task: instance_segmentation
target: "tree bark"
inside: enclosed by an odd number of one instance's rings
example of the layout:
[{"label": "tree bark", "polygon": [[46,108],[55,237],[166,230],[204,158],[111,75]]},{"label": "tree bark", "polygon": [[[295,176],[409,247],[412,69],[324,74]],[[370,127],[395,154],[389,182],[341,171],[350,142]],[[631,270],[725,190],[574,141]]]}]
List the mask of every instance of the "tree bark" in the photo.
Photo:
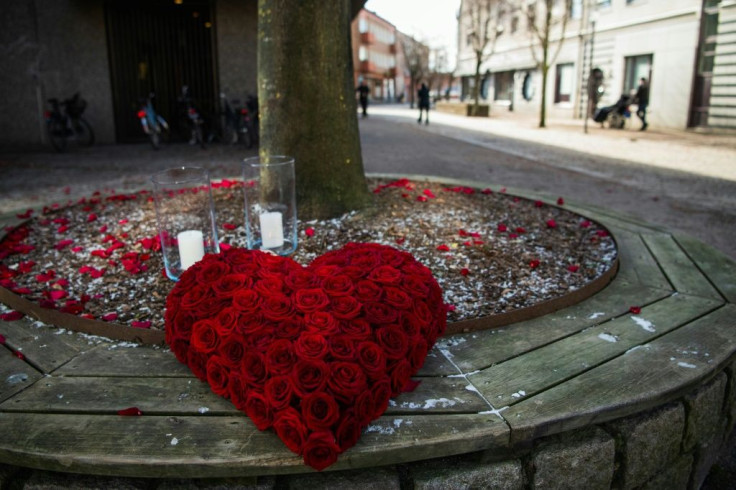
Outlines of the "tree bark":
[{"label": "tree bark", "polygon": [[350,40],[351,0],[328,2],[318,0],[258,0],[258,88],[261,138],[260,154],[265,155],[289,155],[295,157],[298,215],[305,219],[334,217],[349,211],[359,209],[368,204],[371,196],[366,186],[360,145]]}]

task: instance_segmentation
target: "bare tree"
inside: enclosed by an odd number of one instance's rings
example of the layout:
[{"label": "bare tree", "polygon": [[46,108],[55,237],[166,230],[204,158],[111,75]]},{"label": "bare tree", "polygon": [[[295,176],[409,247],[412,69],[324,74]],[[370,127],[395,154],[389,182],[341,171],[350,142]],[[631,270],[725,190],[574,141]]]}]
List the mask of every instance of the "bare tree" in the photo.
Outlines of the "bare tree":
[{"label": "bare tree", "polygon": [[481,65],[493,55],[497,39],[503,33],[503,22],[508,6],[507,0],[462,0],[459,20],[462,24],[460,31],[465,33],[475,55],[475,66],[473,96],[475,100],[471,115],[477,115],[478,111],[480,95]]},{"label": "bare tree", "polygon": [[[555,61],[562,47],[568,21],[570,17],[572,0],[525,0],[523,8],[526,14],[528,27],[532,35],[532,40],[530,46],[534,59],[542,73],[542,98],[541,102],[539,128],[546,127],[546,114],[547,82],[549,69]],[[556,43],[556,47],[553,53],[549,51]]]},{"label": "bare tree", "polygon": [[429,50],[426,45],[410,36],[399,34],[406,64],[410,77],[410,91],[409,95],[410,107],[414,108],[415,95],[416,87],[419,81],[426,77],[429,73]]}]

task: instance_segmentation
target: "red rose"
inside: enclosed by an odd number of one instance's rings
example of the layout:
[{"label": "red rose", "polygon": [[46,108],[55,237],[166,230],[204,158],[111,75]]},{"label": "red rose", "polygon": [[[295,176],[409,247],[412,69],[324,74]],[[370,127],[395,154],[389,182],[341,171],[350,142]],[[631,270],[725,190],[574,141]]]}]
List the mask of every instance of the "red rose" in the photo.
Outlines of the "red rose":
[{"label": "red rose", "polygon": [[283,294],[284,288],[284,283],[281,275],[270,275],[265,278],[259,279],[254,286],[254,290],[262,296],[267,298],[270,296],[278,294]]},{"label": "red rose", "polygon": [[212,318],[216,316],[221,310],[231,305],[229,298],[210,298],[210,300],[202,302],[196,309],[197,313],[200,318]]},{"label": "red rose", "polygon": [[248,416],[253,422],[259,430],[263,431],[271,427],[273,419],[273,414],[266,398],[262,393],[252,390],[250,390],[247,395],[245,406],[245,411]]},{"label": "red rose", "polygon": [[390,380],[387,376],[380,379],[373,384],[371,390],[373,397],[374,414],[371,420],[380,417],[385,412],[388,407],[388,404],[391,397],[391,384]]},{"label": "red rose", "polygon": [[394,285],[399,284],[402,278],[402,273],[393,267],[386,265],[382,265],[372,270],[368,277],[370,279],[381,284],[388,285]]},{"label": "red rose", "polygon": [[422,323],[417,316],[412,313],[408,312],[403,312],[401,316],[401,325],[402,329],[406,335],[410,338],[420,334],[422,327]]},{"label": "red rose", "polygon": [[187,364],[188,355],[190,348],[190,343],[187,341],[180,338],[175,338],[173,341],[167,338],[166,342],[167,342],[178,361],[184,364]]},{"label": "red rose", "polygon": [[324,278],[333,276],[337,274],[341,269],[336,265],[327,265],[315,266],[313,262],[312,273],[318,278]]},{"label": "red rose", "polygon": [[272,408],[275,411],[286,409],[290,405],[293,392],[292,384],[289,376],[281,375],[272,377],[267,380],[264,388],[266,397]]},{"label": "red rose", "polygon": [[391,381],[392,396],[397,396],[402,392],[405,385],[413,373],[411,365],[406,359],[402,359],[393,366],[390,373]]},{"label": "red rose", "polygon": [[296,292],[295,297],[294,306],[299,310],[306,313],[314,312],[323,309],[331,303],[323,290],[319,288],[313,288],[311,289],[301,289]]},{"label": "red rose", "polygon": [[296,362],[296,357],[292,343],[288,340],[284,339],[279,339],[270,344],[266,353],[266,366],[269,373],[273,375],[279,375],[288,374],[291,370]]},{"label": "red rose", "polygon": [[329,351],[333,358],[337,360],[351,361],[356,359],[356,343],[360,340],[348,335],[335,335],[329,337]]},{"label": "red rose", "polygon": [[227,274],[219,279],[218,281],[213,284],[212,288],[215,294],[221,297],[232,297],[237,291],[250,286],[252,282],[248,276],[244,274]]},{"label": "red rose", "polygon": [[245,412],[245,409],[248,391],[247,385],[244,379],[239,373],[232,371],[231,374],[228,387],[231,401],[237,410]]},{"label": "red rose", "polygon": [[303,332],[300,336],[294,346],[294,351],[299,359],[322,359],[326,356],[329,347],[327,341],[324,336],[318,333]]},{"label": "red rose", "polygon": [[231,368],[239,368],[245,353],[244,341],[241,335],[236,334],[221,342],[218,350],[223,362]]},{"label": "red rose", "polygon": [[361,268],[362,270],[371,271],[380,265],[381,265],[381,256],[374,251],[365,249],[363,250],[350,253],[349,258],[349,265]]},{"label": "red rose", "polygon": [[315,275],[310,272],[303,269],[299,269],[290,272],[284,279],[285,285],[293,291],[311,288],[317,285],[317,279]]},{"label": "red rose", "polygon": [[339,401],[348,404],[359,394],[367,388],[367,383],[365,375],[360,366],[352,362],[339,361],[331,363],[331,374],[328,380],[328,387]]},{"label": "red rose", "polygon": [[381,257],[382,263],[386,264],[392,267],[397,268],[401,267],[407,260],[413,261],[415,259],[409,254],[386,246],[382,246],[379,253]]},{"label": "red rose", "polygon": [[402,281],[402,285],[403,289],[413,296],[424,297],[428,295],[430,289],[425,277],[419,275],[413,274],[404,276]]},{"label": "red rose", "polygon": [[207,361],[207,355],[204,354],[193,349],[189,349],[187,356],[187,363],[190,369],[195,376],[202,381],[206,381],[207,379],[206,365]]},{"label": "red rose", "polygon": [[385,287],[385,300],[388,304],[400,309],[407,309],[411,308],[412,304],[412,298],[404,292],[397,288],[393,287]]},{"label": "red rose", "polygon": [[215,394],[227,398],[229,394],[228,383],[230,372],[224,364],[221,358],[217,354],[209,357],[206,365],[207,379],[208,383]]},{"label": "red rose", "polygon": [[265,380],[267,376],[267,372],[264,359],[262,354],[252,350],[248,350],[243,355],[241,373],[244,380],[250,385],[261,385]]},{"label": "red rose", "polygon": [[342,296],[349,295],[353,290],[353,279],[347,275],[345,275],[343,270],[343,274],[327,277],[322,280],[322,287],[329,296]]},{"label": "red rose", "polygon": [[361,434],[361,425],[360,421],[356,416],[354,410],[350,409],[344,413],[339,423],[335,434],[338,445],[342,453],[343,452],[356,444]]},{"label": "red rose", "polygon": [[331,299],[332,312],[335,318],[342,320],[351,320],[360,315],[362,306],[353,296],[336,296]]},{"label": "red rose", "polygon": [[187,309],[194,309],[201,304],[207,299],[211,296],[211,292],[209,288],[205,286],[195,286],[188,290],[183,296],[181,302],[181,307]]},{"label": "red rose", "polygon": [[360,267],[349,265],[350,266],[345,266],[341,268],[341,274],[347,276],[352,279],[353,284],[358,280],[362,279],[367,276],[370,271]]},{"label": "red rose", "polygon": [[263,315],[268,319],[277,322],[285,320],[294,315],[294,310],[290,299],[286,296],[282,294],[274,294],[264,299],[262,306]]},{"label": "red rose", "polygon": [[317,312],[307,313],[305,317],[305,325],[308,332],[317,332],[326,335],[337,332],[339,328],[339,322],[331,313],[324,311],[315,311]]},{"label": "red rose", "polygon": [[375,380],[383,377],[386,373],[386,359],[383,350],[374,342],[367,341],[360,343],[357,350],[358,354],[358,362],[370,379]]},{"label": "red rose", "polygon": [[182,272],[176,285],[179,286],[171,291],[180,291],[180,295],[184,294],[196,285],[198,281],[196,273],[193,269],[190,268]]},{"label": "red rose", "polygon": [[369,280],[362,280],[356,284],[356,293],[355,295],[359,301],[363,303],[380,301],[383,293],[383,289],[375,283]]},{"label": "red rose", "polygon": [[292,339],[296,339],[300,335],[304,328],[304,323],[302,318],[298,317],[296,317],[277,323],[274,330],[275,336],[279,338]]},{"label": "red rose", "polygon": [[193,324],[193,330],[191,342],[193,348],[197,350],[198,352],[206,354],[214,351],[218,344],[219,338],[216,332],[216,326],[213,322],[206,320],[200,320]]},{"label": "red rose", "polygon": [[427,342],[420,336],[416,336],[411,342],[409,357],[409,361],[413,370],[418,371],[422,366],[428,353],[429,349]]},{"label": "red rose", "polygon": [[303,397],[312,392],[323,390],[327,383],[327,379],[330,372],[328,365],[323,360],[303,359],[297,362],[292,374],[292,383],[295,391],[298,396]]},{"label": "red rose", "polygon": [[[181,308],[179,311],[175,313],[172,330],[175,332],[175,337],[189,340],[191,336],[192,331],[196,318],[192,312]],[[167,319],[167,326],[172,325]]]},{"label": "red rose", "polygon": [[255,335],[264,331],[267,329],[266,324],[266,320],[259,314],[246,314],[242,313],[238,318],[235,331],[244,335],[250,336]]},{"label": "red rose", "polygon": [[301,408],[303,419],[308,428],[315,431],[328,429],[338,421],[340,412],[338,404],[333,397],[322,391],[309,394],[301,400]]},{"label": "red rose", "polygon": [[204,257],[206,258],[199,264],[200,266],[197,271],[197,276],[198,282],[205,284],[214,284],[223,276],[230,272],[230,268],[226,263],[216,259],[212,255]]},{"label": "red rose", "polygon": [[253,313],[259,309],[261,299],[257,293],[251,289],[247,289],[236,292],[233,296],[232,301],[233,307],[242,313],[247,314]]},{"label": "red rose", "polygon": [[289,449],[298,454],[302,455],[303,446],[307,437],[307,430],[302,421],[301,416],[294,408],[290,407],[278,412],[275,417],[273,424],[274,429],[278,436],[285,444]]},{"label": "red rose", "polygon": [[366,426],[374,417],[375,410],[373,392],[370,390],[364,390],[357,398],[355,402],[355,415],[361,426]]},{"label": "red rose", "polygon": [[363,318],[356,318],[349,321],[342,321],[340,327],[341,332],[354,338],[360,340],[369,338],[372,333],[372,329],[368,321]]},{"label": "red rose", "polygon": [[231,307],[227,307],[219,312],[215,324],[218,335],[223,338],[229,336],[235,328],[239,315],[238,311]]},{"label": "red rose", "polygon": [[384,350],[387,359],[394,360],[403,359],[407,353],[409,345],[408,338],[401,328],[396,325],[390,325],[379,328],[375,333],[378,345]]},{"label": "red rose", "polygon": [[385,324],[394,323],[398,318],[398,313],[395,308],[383,303],[379,303],[365,303],[363,309],[365,314],[365,318],[372,324]]},{"label": "red rose", "polygon": [[328,431],[312,432],[303,447],[304,462],[308,465],[320,471],[336,462],[340,449],[335,442],[334,435]]}]

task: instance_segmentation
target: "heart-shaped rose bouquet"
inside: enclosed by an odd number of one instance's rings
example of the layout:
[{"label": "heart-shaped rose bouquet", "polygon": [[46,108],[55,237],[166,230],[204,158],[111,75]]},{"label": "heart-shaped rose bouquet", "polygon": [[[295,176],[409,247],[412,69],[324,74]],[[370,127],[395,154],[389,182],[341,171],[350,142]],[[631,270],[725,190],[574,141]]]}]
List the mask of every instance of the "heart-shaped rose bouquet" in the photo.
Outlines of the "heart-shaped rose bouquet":
[{"label": "heart-shaped rose bouquet", "polygon": [[305,463],[320,471],[336,461],[338,454],[355,445],[363,428],[385,412],[390,398],[400,393],[423,363],[427,353],[446,326],[446,310],[441,290],[430,271],[407,253],[378,244],[352,244],[320,256],[305,268],[291,259],[256,251],[233,249],[207,257],[184,272],[166,300],[166,340],[179,361],[188,365],[195,375],[209,384],[214,392],[231,400],[235,407],[245,412],[261,431],[272,427],[289,449],[303,456]]}]

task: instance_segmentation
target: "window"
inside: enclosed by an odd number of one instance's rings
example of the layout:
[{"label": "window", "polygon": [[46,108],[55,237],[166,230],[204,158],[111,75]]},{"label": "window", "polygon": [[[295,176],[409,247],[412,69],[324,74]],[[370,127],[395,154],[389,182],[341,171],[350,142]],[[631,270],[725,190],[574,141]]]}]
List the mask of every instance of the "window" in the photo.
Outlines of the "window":
[{"label": "window", "polygon": [[570,102],[573,91],[574,72],[573,63],[567,63],[565,64],[558,64],[556,69],[555,90],[555,103],[566,102]]},{"label": "window", "polygon": [[359,31],[360,33],[364,33],[368,32],[368,26],[367,21],[364,17],[360,17],[362,18],[359,18]]},{"label": "window", "polygon": [[583,4],[583,0],[572,0],[570,7],[570,19],[580,19],[582,16]]},{"label": "window", "polygon": [[599,7],[610,7],[611,5],[611,0],[596,0],[598,8]]},{"label": "window", "polygon": [[632,91],[637,89],[640,79],[643,78],[650,82],[652,63],[652,55],[648,54],[646,55],[642,55],[627,57],[625,59],[625,74],[623,92],[624,94],[628,94]]},{"label": "window", "polygon": [[516,32],[518,30],[519,18],[518,16],[514,16],[511,20],[511,27],[510,25],[511,32],[512,34]]},{"label": "window", "polygon": [[358,56],[359,54],[359,60],[361,61],[365,61],[367,58],[367,54],[365,46],[360,46]]},{"label": "window", "polygon": [[493,74],[494,82],[494,100],[502,100],[506,101],[511,100],[512,93],[513,79],[514,71],[507,71]]}]

